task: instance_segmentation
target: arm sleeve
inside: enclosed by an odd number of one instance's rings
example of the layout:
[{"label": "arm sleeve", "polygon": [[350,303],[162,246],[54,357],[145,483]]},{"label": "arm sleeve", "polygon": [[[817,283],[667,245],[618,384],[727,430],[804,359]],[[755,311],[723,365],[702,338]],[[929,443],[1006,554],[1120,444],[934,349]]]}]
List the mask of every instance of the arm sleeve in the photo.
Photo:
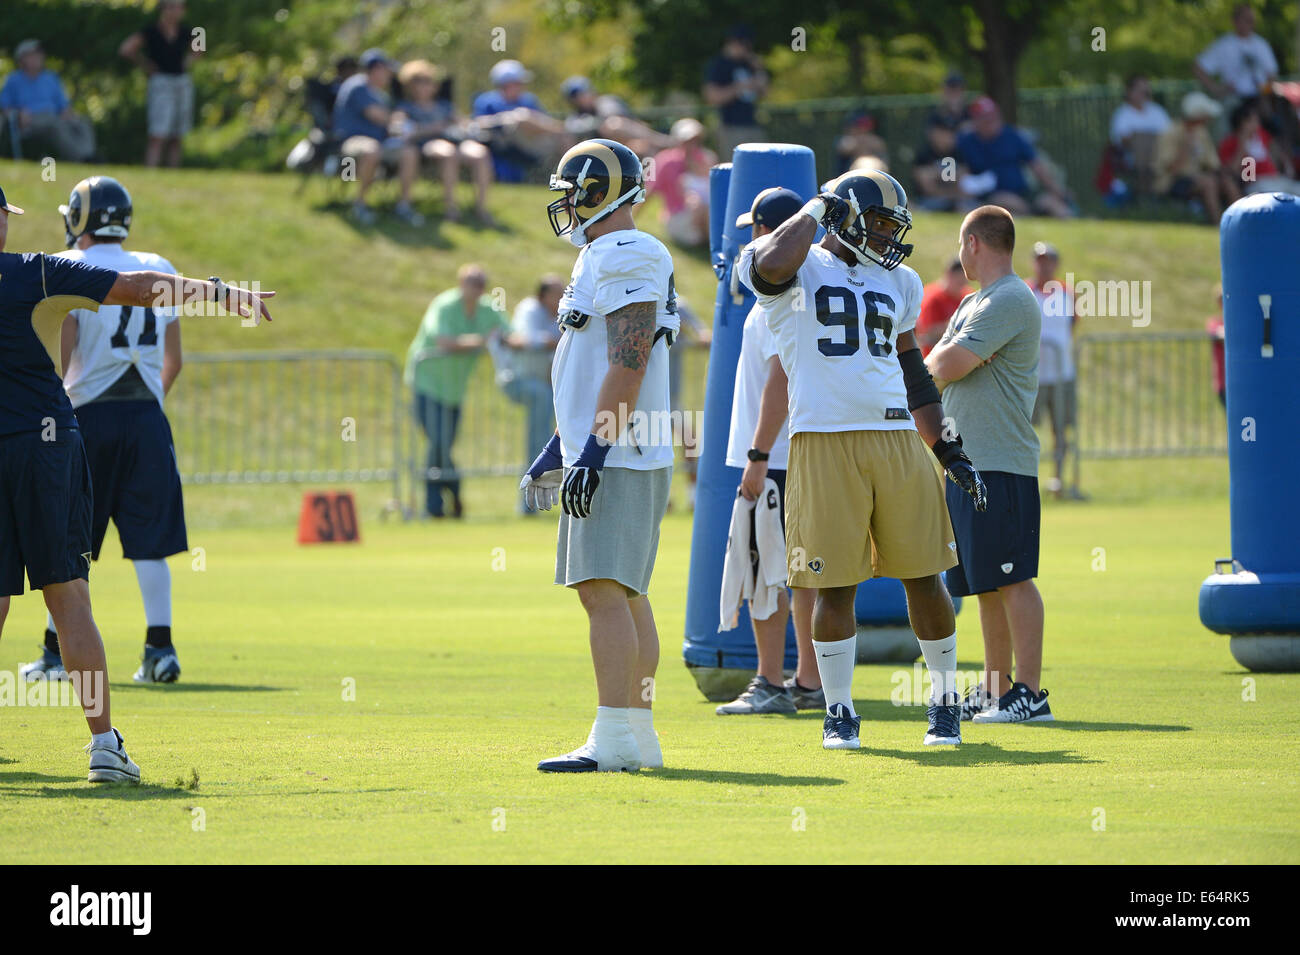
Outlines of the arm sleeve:
[{"label": "arm sleeve", "polygon": [[49,255],[40,255],[44,296],[68,295],[88,298],[100,303],[106,298],[116,281],[119,273],[82,262]]}]

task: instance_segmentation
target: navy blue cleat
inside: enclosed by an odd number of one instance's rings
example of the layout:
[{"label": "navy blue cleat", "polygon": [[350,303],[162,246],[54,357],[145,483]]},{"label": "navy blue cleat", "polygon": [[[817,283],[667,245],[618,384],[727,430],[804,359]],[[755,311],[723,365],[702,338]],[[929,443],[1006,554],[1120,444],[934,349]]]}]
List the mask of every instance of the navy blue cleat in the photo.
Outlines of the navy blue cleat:
[{"label": "navy blue cleat", "polygon": [[133,677],[135,683],[172,683],[178,680],[181,670],[174,647],[157,648],[146,646],[140,667]]},{"label": "navy blue cleat", "polygon": [[925,746],[946,745],[957,746],[961,741],[961,727],[962,705],[957,693],[949,693],[939,702],[932,702],[927,710],[928,730],[923,741]]},{"label": "navy blue cleat", "polygon": [[843,704],[835,704],[828,708],[823,725],[823,749],[860,749],[859,733],[860,718],[850,715],[849,709]]}]

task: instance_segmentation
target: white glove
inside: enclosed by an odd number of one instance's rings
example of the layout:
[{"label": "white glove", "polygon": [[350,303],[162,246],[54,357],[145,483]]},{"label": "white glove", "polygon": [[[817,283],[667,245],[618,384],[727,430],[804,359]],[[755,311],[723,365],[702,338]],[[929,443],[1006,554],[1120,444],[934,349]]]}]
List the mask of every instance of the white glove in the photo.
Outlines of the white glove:
[{"label": "white glove", "polygon": [[521,481],[520,489],[523,493],[523,500],[526,507],[532,510],[550,511],[558,502],[563,475],[563,468],[543,472],[536,480],[526,473]]}]

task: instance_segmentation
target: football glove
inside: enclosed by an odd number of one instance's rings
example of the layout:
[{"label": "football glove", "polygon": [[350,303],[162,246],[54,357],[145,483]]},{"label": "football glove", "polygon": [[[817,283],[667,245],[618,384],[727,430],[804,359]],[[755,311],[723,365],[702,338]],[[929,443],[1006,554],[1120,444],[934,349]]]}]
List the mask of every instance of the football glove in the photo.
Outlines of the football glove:
[{"label": "football glove", "polygon": [[950,479],[973,499],[977,511],[984,512],[987,508],[987,489],[978,471],[969,457],[963,450],[960,435],[953,441],[947,441],[941,438],[932,446],[932,450]]},{"label": "football glove", "polygon": [[520,485],[525,506],[531,510],[550,510],[558,500],[563,475],[562,447],[559,435],[555,434],[524,475]]},{"label": "football glove", "polygon": [[564,475],[560,498],[564,513],[574,518],[590,517],[592,501],[600,482],[600,473],[611,446],[593,434],[588,436],[587,444],[572,467]]},{"label": "football glove", "polygon": [[851,208],[845,200],[833,192],[822,192],[816,198],[822,201],[825,205],[825,211],[820,219],[820,224],[831,234],[836,234],[843,226],[851,215]]}]

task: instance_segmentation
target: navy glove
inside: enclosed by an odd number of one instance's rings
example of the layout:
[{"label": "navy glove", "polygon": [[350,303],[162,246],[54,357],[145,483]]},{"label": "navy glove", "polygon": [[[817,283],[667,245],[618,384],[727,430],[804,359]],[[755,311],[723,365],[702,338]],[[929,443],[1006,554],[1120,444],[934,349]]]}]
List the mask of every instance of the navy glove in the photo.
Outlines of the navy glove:
[{"label": "navy glove", "polygon": [[574,518],[585,518],[590,516],[592,500],[600,482],[600,473],[611,446],[593,434],[588,436],[587,443],[575,463],[564,475],[561,497],[561,502],[564,513]]},{"label": "navy glove", "polygon": [[832,192],[822,192],[816,198],[822,201],[825,205],[825,211],[820,220],[820,224],[831,234],[836,234],[843,226],[851,215],[851,209],[847,201]]},{"label": "navy glove", "polygon": [[977,511],[984,512],[987,508],[987,489],[978,471],[971,460],[963,450],[960,435],[953,441],[947,441],[941,438],[932,446],[932,450],[949,477],[964,491],[972,497]]},{"label": "navy glove", "polygon": [[550,510],[558,500],[563,468],[561,439],[556,432],[525,474],[520,485],[525,505],[529,510]]}]

